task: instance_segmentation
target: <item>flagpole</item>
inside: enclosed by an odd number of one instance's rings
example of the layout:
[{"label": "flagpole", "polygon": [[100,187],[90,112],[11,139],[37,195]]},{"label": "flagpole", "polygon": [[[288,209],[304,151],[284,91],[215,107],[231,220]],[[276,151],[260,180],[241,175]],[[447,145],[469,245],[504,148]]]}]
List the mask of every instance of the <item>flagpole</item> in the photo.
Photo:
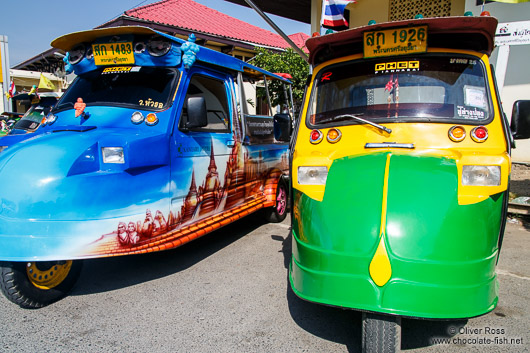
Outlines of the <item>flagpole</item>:
[{"label": "flagpole", "polygon": [[322,30],[323,26],[325,11],[325,5],[327,0],[322,0],[322,3],[321,16],[319,30],[319,34],[322,34]]},{"label": "flagpole", "polygon": [[251,7],[270,25],[298,54],[307,62],[309,62],[309,59],[307,55],[288,37],[273,21],[252,2],[252,0],[245,0],[246,3]]}]

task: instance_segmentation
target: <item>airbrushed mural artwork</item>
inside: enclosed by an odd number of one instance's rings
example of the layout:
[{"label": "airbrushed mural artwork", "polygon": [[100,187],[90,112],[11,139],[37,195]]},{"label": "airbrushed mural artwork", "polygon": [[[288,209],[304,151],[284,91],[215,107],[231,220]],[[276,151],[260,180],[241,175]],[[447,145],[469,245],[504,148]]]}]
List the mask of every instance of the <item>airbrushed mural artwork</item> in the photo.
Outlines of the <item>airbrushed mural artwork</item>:
[{"label": "airbrushed mural artwork", "polygon": [[122,219],[113,231],[102,235],[98,239],[84,247],[82,251],[84,256],[119,255],[149,252],[174,248],[255,211],[260,208],[274,206],[277,180],[283,174],[288,172],[288,154],[286,150],[277,150],[265,158],[262,148],[252,155],[251,149],[238,142],[233,146],[229,155],[220,157],[224,163],[224,173],[220,173],[216,161],[214,143],[212,139],[208,166],[204,178],[196,181],[196,172],[192,168],[187,194],[182,199],[180,207],[173,207],[166,216],[160,209],[146,209],[144,217]]}]

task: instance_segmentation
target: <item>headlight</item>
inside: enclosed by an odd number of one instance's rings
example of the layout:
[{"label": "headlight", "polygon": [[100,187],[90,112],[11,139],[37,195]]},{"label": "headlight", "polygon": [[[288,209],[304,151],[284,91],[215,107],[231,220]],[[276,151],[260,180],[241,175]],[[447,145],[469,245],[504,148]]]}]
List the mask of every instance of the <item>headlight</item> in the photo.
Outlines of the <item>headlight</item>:
[{"label": "headlight", "polygon": [[86,52],[86,48],[83,44],[79,44],[72,48],[69,52],[69,63],[73,65],[79,63],[84,57]]},{"label": "headlight", "polygon": [[141,112],[136,111],[132,114],[131,118],[131,122],[136,125],[137,125],[141,123],[145,120],[145,118]]},{"label": "headlight", "polygon": [[124,156],[123,147],[103,147],[102,149],[103,161],[105,163],[124,164],[125,162]]},{"label": "headlight", "polygon": [[7,148],[9,146],[0,146],[0,152],[1,152]]},{"label": "headlight", "polygon": [[52,113],[48,114],[48,115],[46,119],[46,124],[50,125],[54,123],[57,119],[57,116]]},{"label": "headlight", "polygon": [[302,185],[325,185],[328,173],[327,167],[323,166],[302,166],[298,168],[298,183]]},{"label": "headlight", "polygon": [[501,181],[501,170],[500,166],[490,166],[468,165],[464,165],[462,172],[462,185],[477,186],[499,186]]},{"label": "headlight", "polygon": [[159,57],[164,55],[168,53],[170,50],[172,45],[171,42],[167,39],[163,37],[159,36],[154,36],[148,41],[147,45],[147,49],[149,54],[155,57]]}]

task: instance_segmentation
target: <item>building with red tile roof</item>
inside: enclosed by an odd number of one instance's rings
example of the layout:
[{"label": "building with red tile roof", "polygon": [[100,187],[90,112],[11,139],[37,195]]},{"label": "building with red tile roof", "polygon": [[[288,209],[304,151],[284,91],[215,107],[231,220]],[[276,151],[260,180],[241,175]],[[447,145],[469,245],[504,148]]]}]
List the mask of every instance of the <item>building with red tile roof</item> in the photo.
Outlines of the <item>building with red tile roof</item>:
[{"label": "building with red tile roof", "polygon": [[[154,3],[137,7],[125,12],[120,16],[95,28],[100,28],[120,26],[144,26],[185,39],[193,32],[197,38],[196,43],[242,59],[247,60],[254,56],[256,47],[264,47],[275,51],[286,50],[290,46],[280,35],[227,15],[191,0],[164,0]],[[51,49],[16,66],[15,69],[31,70],[45,72],[55,72],[63,61],[54,56],[55,49]],[[298,33],[288,36],[296,45],[305,50],[305,40],[310,37],[304,33]]]},{"label": "building with red tile roof", "polygon": [[203,34],[233,40],[244,43],[248,43],[253,45],[274,48],[286,48],[289,46],[285,40],[277,34],[267,30],[245,22],[222,13],[192,0],[163,0],[158,2],[129,10],[124,13],[124,16],[140,20],[187,30],[196,34],[194,35]]},{"label": "building with red tile roof", "polygon": [[[268,48],[274,51],[288,49],[289,45],[281,36],[268,30],[256,26],[222,13],[192,0],[164,0],[154,3],[137,7],[127,11],[121,16],[100,26],[100,28],[114,26],[141,25],[147,26],[159,31],[180,37],[185,39],[191,33],[195,34],[198,44],[247,60],[254,56],[255,47],[261,47]],[[302,49],[305,45],[305,41],[309,36],[303,33],[297,33],[289,36],[294,43]]]}]

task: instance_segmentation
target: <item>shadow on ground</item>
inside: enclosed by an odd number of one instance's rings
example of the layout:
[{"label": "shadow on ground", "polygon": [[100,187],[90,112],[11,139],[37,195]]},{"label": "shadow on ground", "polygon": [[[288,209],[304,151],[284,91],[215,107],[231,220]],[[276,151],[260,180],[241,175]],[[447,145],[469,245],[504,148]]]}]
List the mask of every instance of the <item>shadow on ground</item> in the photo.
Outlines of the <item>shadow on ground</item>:
[{"label": "shadow on ground", "polygon": [[198,263],[256,229],[264,224],[263,218],[259,212],[233,223],[175,249],[148,254],[122,256],[118,257],[84,260],[83,270],[76,286],[70,295],[83,295],[110,291],[165,277],[186,269]]},{"label": "shadow on ground", "polygon": [[[305,301],[296,296],[288,283],[287,294],[287,300],[291,316],[298,326],[310,333],[323,339],[343,344],[347,347],[348,352],[361,352],[362,348],[362,315],[360,311],[322,305]],[[434,344],[433,339],[453,337],[455,332],[466,325],[467,320],[429,320],[402,318],[402,336],[401,349],[406,350],[430,346]],[[271,236],[275,240],[282,240],[283,244],[284,264],[287,271],[291,260],[292,249],[291,234],[284,238],[278,235]]]}]

